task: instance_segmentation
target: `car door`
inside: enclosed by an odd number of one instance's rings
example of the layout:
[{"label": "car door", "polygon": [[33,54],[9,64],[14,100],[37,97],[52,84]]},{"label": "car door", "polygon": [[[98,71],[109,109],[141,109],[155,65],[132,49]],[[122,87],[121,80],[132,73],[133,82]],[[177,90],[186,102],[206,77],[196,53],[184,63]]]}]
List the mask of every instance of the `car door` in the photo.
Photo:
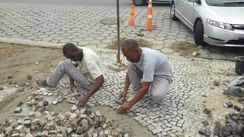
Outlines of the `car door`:
[{"label": "car door", "polygon": [[183,12],[182,12],[185,20],[185,24],[190,28],[193,29],[193,25],[195,20],[196,10],[195,11],[195,6],[196,2],[195,4],[194,0],[185,0],[185,4],[184,7]]},{"label": "car door", "polygon": [[185,19],[184,18],[183,13],[185,6],[185,0],[174,0],[175,8],[175,12],[177,13],[174,13],[178,15],[177,16],[183,23]]}]

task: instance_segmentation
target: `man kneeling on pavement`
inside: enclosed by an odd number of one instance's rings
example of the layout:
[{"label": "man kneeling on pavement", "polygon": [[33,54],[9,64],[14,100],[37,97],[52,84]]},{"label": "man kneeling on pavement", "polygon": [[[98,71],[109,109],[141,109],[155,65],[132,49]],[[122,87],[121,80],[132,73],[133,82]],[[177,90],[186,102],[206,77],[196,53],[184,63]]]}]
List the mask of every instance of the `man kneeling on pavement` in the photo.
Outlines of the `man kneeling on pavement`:
[{"label": "man kneeling on pavement", "polygon": [[64,75],[65,73],[70,79],[70,88],[72,92],[73,92],[79,88],[88,89],[89,91],[83,96],[79,99],[78,107],[79,106],[84,106],[92,95],[103,85],[104,81],[104,79],[99,58],[95,52],[88,48],[84,47],[80,48],[71,43],[68,43],[63,46],[63,54],[67,59],[68,60],[61,61],[56,67],[49,77],[45,80],[37,80],[36,82],[37,86],[42,87],[55,87],[59,82]]},{"label": "man kneeling on pavement", "polygon": [[121,106],[117,111],[120,113],[122,113],[128,110],[148,93],[152,96],[152,101],[153,103],[157,103],[161,101],[166,95],[168,91],[170,82],[172,81],[172,76],[170,64],[166,56],[160,52],[159,51],[147,48],[140,48],[135,40],[131,39],[126,39],[122,44],[122,52],[123,54],[129,62],[128,63],[128,70],[126,76],[124,89],[119,95],[119,99],[124,98],[126,97],[130,84],[132,84],[135,95],[129,100],[123,104]]}]

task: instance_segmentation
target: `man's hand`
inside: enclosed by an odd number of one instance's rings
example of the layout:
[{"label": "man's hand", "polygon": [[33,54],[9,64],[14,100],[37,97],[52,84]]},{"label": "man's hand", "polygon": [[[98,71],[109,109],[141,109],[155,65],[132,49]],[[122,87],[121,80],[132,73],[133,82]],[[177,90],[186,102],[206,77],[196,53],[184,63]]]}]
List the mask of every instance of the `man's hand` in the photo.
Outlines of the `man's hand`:
[{"label": "man's hand", "polygon": [[70,83],[70,89],[72,93],[77,93],[78,89],[79,91],[79,87],[76,83],[72,82],[74,83]]},{"label": "man's hand", "polygon": [[128,110],[133,106],[133,104],[129,102],[126,102],[122,105],[121,106],[117,111],[119,113],[124,113]]},{"label": "man's hand", "polygon": [[126,95],[127,95],[127,91],[121,91],[118,97],[120,99],[125,99]]},{"label": "man's hand", "polygon": [[89,98],[90,97],[87,97],[86,95],[80,98],[78,103],[78,107],[82,107],[88,102]]},{"label": "man's hand", "polygon": [[95,83],[94,82],[91,86],[91,89],[82,97],[80,99],[78,103],[78,107],[83,107],[88,101],[91,96],[97,91],[98,91],[98,90],[102,85],[104,83],[104,79],[103,75],[100,75],[100,76],[96,78]]}]

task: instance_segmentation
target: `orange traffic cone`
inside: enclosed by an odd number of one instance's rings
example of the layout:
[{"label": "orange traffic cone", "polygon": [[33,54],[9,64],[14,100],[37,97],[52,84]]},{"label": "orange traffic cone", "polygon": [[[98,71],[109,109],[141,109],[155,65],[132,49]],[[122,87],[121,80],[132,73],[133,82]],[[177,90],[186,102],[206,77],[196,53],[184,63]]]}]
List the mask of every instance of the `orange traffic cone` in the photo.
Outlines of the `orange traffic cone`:
[{"label": "orange traffic cone", "polygon": [[135,27],[135,8],[133,4],[132,3],[130,10],[130,14],[128,24],[129,27]]},{"label": "orange traffic cone", "polygon": [[148,3],[147,19],[146,26],[146,30],[151,31],[153,28],[152,14],[152,0],[149,0]]}]

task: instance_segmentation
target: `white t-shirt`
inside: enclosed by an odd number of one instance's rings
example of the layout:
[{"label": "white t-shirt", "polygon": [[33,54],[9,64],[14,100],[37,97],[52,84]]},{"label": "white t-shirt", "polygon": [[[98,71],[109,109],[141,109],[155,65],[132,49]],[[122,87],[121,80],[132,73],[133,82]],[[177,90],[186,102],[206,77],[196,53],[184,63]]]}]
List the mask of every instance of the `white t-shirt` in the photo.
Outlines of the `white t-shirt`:
[{"label": "white t-shirt", "polygon": [[103,74],[101,65],[99,58],[96,53],[92,50],[88,48],[84,47],[80,48],[83,50],[83,58],[81,62],[77,62],[78,64],[78,66],[81,71],[88,79],[89,80],[93,81],[98,77]]}]

